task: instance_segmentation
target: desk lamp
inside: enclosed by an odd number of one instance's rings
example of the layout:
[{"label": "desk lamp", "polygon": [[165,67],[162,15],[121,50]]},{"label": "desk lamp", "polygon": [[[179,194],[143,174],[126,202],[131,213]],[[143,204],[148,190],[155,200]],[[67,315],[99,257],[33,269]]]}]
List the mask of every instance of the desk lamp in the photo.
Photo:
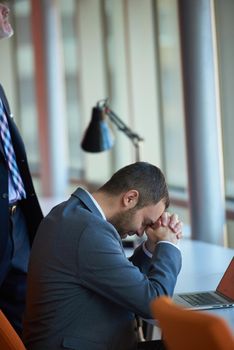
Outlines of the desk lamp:
[{"label": "desk lamp", "polygon": [[92,117],[81,144],[82,150],[89,152],[101,152],[109,149],[114,145],[113,137],[108,125],[107,120],[107,116],[112,123],[116,125],[117,129],[123,132],[132,142],[135,148],[135,157],[136,161],[140,161],[139,143],[144,139],[136,133],[131,130],[108,106],[107,99],[97,101],[97,105],[92,109]]}]

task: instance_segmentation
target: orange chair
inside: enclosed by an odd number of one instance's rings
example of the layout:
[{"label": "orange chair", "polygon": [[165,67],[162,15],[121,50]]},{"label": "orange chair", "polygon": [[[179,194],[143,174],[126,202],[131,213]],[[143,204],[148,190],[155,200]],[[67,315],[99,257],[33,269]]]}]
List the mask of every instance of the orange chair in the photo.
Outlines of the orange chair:
[{"label": "orange chair", "polygon": [[152,300],[151,309],[153,316],[158,322],[161,329],[164,342],[167,350],[234,350],[234,339],[232,333],[225,320],[215,315],[206,313],[204,312],[192,311],[176,305],[171,298],[164,296]]},{"label": "orange chair", "polygon": [[1,310],[0,311],[0,350],[26,350],[26,349],[23,343],[18,335],[14,329]]}]

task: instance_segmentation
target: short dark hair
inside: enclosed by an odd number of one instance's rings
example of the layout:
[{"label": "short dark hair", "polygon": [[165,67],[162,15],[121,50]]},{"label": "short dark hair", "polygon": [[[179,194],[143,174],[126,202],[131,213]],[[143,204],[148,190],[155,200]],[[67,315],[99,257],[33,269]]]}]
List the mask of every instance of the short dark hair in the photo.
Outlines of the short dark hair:
[{"label": "short dark hair", "polygon": [[99,190],[110,194],[117,195],[128,191],[134,189],[139,192],[139,201],[136,207],[141,208],[153,204],[157,204],[161,200],[163,200],[166,208],[169,206],[169,197],[168,190],[164,175],[161,170],[157,167],[149,163],[145,162],[137,162],[122,168],[115,173]]}]

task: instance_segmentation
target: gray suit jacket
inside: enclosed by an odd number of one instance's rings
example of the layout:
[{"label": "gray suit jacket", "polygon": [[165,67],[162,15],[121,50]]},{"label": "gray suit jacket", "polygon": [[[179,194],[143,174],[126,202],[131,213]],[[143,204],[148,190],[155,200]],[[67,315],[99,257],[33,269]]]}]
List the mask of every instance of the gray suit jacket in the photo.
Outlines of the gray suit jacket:
[{"label": "gray suit jacket", "polygon": [[111,224],[105,221],[87,193],[79,187],[72,195],[69,200],[55,207],[43,221],[40,226],[33,244],[29,269],[28,284],[27,306],[24,327],[24,340],[28,350],[53,350],[62,349],[97,350],[128,350],[136,348],[135,324],[134,319],[135,313],[145,318],[151,318],[149,305],[151,300],[159,295],[166,294],[172,295],[178,274],[181,267],[181,255],[179,250],[171,244],[163,243],[158,244],[152,259],[146,256],[141,246],[136,249],[130,261],[126,258],[119,234]]}]

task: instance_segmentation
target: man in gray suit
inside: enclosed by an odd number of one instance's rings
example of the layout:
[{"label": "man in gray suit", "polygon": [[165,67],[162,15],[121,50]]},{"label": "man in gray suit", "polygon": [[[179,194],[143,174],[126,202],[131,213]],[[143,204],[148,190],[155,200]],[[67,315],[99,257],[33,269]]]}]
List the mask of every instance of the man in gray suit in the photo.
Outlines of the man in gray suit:
[{"label": "man in gray suit", "polygon": [[[176,244],[181,238],[182,224],[175,214],[171,215],[165,211],[169,204],[168,192],[164,177],[159,168],[144,162],[137,162],[121,169],[113,175],[109,181],[91,195],[86,190],[78,188],[68,200],[55,207],[42,222],[35,238],[31,255],[28,279],[28,289],[24,327],[24,340],[28,350],[55,350],[62,349],[97,350],[130,350],[139,349],[145,344],[137,344],[135,315],[145,318],[152,318],[150,311],[150,301],[160,295],[172,295],[181,265],[181,254]],[[134,252],[130,259],[126,258],[121,239],[134,234],[142,237],[145,231],[147,238]]]}]

